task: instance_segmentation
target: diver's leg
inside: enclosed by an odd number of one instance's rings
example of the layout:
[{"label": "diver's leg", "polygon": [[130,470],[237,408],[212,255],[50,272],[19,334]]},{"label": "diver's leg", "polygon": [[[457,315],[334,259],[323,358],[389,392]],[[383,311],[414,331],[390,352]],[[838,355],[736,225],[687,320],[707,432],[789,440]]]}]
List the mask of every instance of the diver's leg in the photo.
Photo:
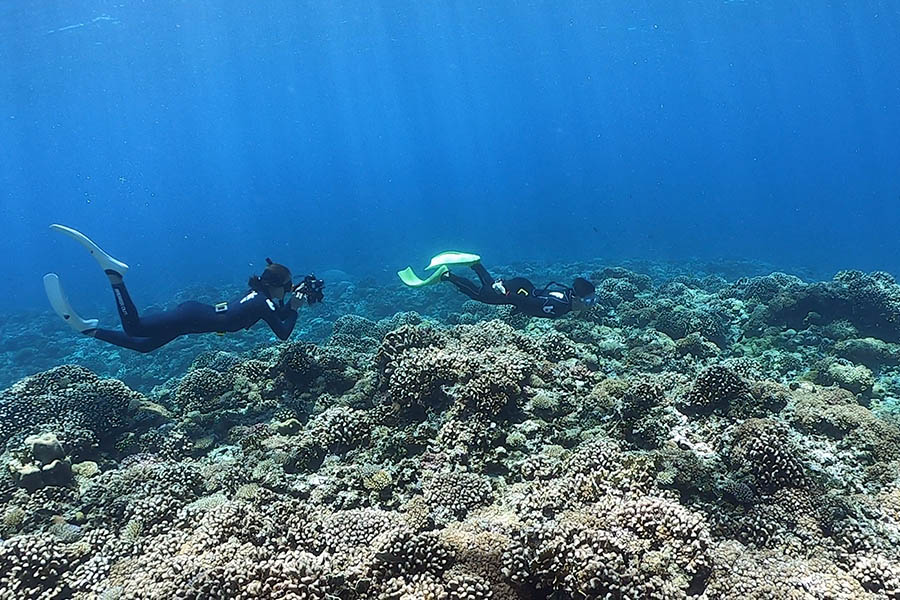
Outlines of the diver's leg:
[{"label": "diver's leg", "polygon": [[456,275],[451,272],[447,272],[446,278],[463,293],[474,300],[478,300],[480,295],[480,290],[476,285],[466,278]]},{"label": "diver's leg", "polygon": [[208,305],[191,301],[183,303],[174,309],[154,313],[141,317],[121,277],[115,274],[107,274],[113,289],[117,308],[123,328],[128,335],[133,337],[164,338],[171,335],[176,336],[188,333],[197,332],[195,321],[211,309]]},{"label": "diver's leg", "polygon": [[[91,335],[106,342],[143,353],[151,352],[185,334],[216,331],[217,330],[209,321],[208,317],[210,312],[214,314],[214,308],[197,302],[188,301],[182,304],[176,309],[150,315],[139,319],[138,328],[139,334],[97,328]],[[126,320],[123,315],[123,325]]]},{"label": "diver's leg", "polygon": [[133,336],[148,335],[143,329],[139,313],[125,285],[121,275],[113,273],[107,273],[109,278],[116,302],[117,310],[123,327],[126,333]]},{"label": "diver's leg", "polygon": [[471,269],[476,273],[483,287],[490,289],[493,286],[494,280],[484,266],[479,262],[471,265]]},{"label": "diver's leg", "polygon": [[96,329],[93,334],[95,338],[112,344],[121,347],[137,351],[143,353],[148,353],[159,348],[175,339],[178,335],[171,335],[155,337],[146,337],[132,336],[118,330]]}]

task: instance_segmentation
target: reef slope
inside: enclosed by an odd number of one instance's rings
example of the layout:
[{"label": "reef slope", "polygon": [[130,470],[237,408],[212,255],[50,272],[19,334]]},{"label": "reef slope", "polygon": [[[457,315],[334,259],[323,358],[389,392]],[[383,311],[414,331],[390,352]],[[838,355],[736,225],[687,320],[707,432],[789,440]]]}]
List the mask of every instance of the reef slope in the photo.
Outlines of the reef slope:
[{"label": "reef slope", "polygon": [[654,286],[652,279],[620,268],[593,272],[601,302],[589,312],[560,321],[537,321],[471,303],[438,321],[403,312],[377,322],[353,315],[336,318],[328,342],[276,344],[244,353],[202,353],[185,374],[143,393],[77,365],[66,365],[28,377],[0,393],[0,440],[4,470],[0,482],[0,598],[353,599],[595,599],[900,598],[900,430],[892,402],[900,353],[900,294],[890,275],[846,272],[827,282],[810,283],[782,274],[736,280],[678,277]]}]

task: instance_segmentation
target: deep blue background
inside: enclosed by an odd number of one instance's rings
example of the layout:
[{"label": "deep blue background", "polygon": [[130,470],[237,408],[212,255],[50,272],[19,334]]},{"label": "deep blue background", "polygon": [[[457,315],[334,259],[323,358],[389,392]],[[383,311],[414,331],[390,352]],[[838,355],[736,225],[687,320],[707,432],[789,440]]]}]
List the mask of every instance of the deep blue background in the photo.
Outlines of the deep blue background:
[{"label": "deep blue background", "polygon": [[134,267],[128,279],[139,300],[158,299],[190,281],[239,283],[269,255],[298,270],[340,268],[355,274],[385,276],[408,263],[423,266],[430,255],[446,248],[480,251],[489,262],[595,256],[676,259],[693,256],[754,258],[789,267],[900,269],[900,10],[897,3],[866,0],[783,2],[564,1],[533,2],[218,2],[188,1],[47,3],[21,0],[0,6],[0,190],[5,306],[45,305],[39,275],[58,269],[83,312],[109,304],[102,275],[70,241],[51,235],[45,226],[55,221],[79,227]]}]

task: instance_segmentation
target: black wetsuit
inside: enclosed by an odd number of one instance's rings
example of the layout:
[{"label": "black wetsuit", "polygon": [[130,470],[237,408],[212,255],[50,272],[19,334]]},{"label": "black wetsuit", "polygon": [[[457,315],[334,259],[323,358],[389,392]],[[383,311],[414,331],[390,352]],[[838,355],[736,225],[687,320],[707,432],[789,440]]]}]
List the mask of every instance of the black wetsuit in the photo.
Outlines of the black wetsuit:
[{"label": "black wetsuit", "polygon": [[566,314],[572,310],[573,291],[569,288],[553,282],[538,290],[528,279],[517,277],[502,281],[507,294],[498,293],[493,287],[494,280],[481,263],[477,263],[471,266],[480,280],[480,286],[465,278],[450,272],[447,277],[458,289],[473,300],[494,305],[511,305],[519,312],[535,317],[544,318],[557,318]]},{"label": "black wetsuit", "polygon": [[572,289],[555,283],[551,283],[541,289],[534,289],[527,295],[521,294],[513,296],[513,304],[518,311],[530,316],[544,318],[558,318],[570,312],[573,307],[573,294]]},{"label": "black wetsuit", "polygon": [[263,292],[252,290],[242,297],[215,306],[193,301],[184,302],[172,310],[140,316],[124,284],[120,283],[112,285],[117,307],[124,331],[101,329],[96,329],[93,334],[96,338],[118,346],[146,353],[155,350],[182,335],[195,333],[232,332],[248,329],[260,320],[264,320],[280,340],[285,340],[289,337],[296,323],[297,311],[280,302],[269,299]]},{"label": "black wetsuit", "polygon": [[474,283],[468,279],[457,275],[451,272],[447,274],[448,280],[456,286],[459,290],[472,299],[483,303],[497,305],[507,305],[511,304],[508,298],[493,289],[494,280],[485,268],[481,263],[476,263],[470,267],[477,275],[480,281],[480,286]]}]

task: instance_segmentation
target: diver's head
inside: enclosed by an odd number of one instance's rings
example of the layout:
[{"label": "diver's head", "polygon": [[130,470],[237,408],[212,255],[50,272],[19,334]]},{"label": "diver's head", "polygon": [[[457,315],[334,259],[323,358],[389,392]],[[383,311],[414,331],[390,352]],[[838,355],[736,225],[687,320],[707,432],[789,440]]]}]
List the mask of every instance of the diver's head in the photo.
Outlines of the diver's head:
[{"label": "diver's head", "polygon": [[574,281],[572,286],[575,296],[583,299],[594,294],[595,292],[595,287],[591,282],[586,279],[578,276]]},{"label": "diver's head", "polygon": [[586,279],[578,276],[574,281],[572,286],[573,294],[573,308],[578,310],[588,308],[592,306],[596,303],[595,287],[591,282]]},{"label": "diver's head", "polygon": [[275,263],[268,258],[266,258],[267,265],[263,272],[260,276],[254,276],[250,278],[249,284],[251,288],[266,294],[270,298],[280,300],[293,288],[291,271],[285,266],[279,263]]}]

